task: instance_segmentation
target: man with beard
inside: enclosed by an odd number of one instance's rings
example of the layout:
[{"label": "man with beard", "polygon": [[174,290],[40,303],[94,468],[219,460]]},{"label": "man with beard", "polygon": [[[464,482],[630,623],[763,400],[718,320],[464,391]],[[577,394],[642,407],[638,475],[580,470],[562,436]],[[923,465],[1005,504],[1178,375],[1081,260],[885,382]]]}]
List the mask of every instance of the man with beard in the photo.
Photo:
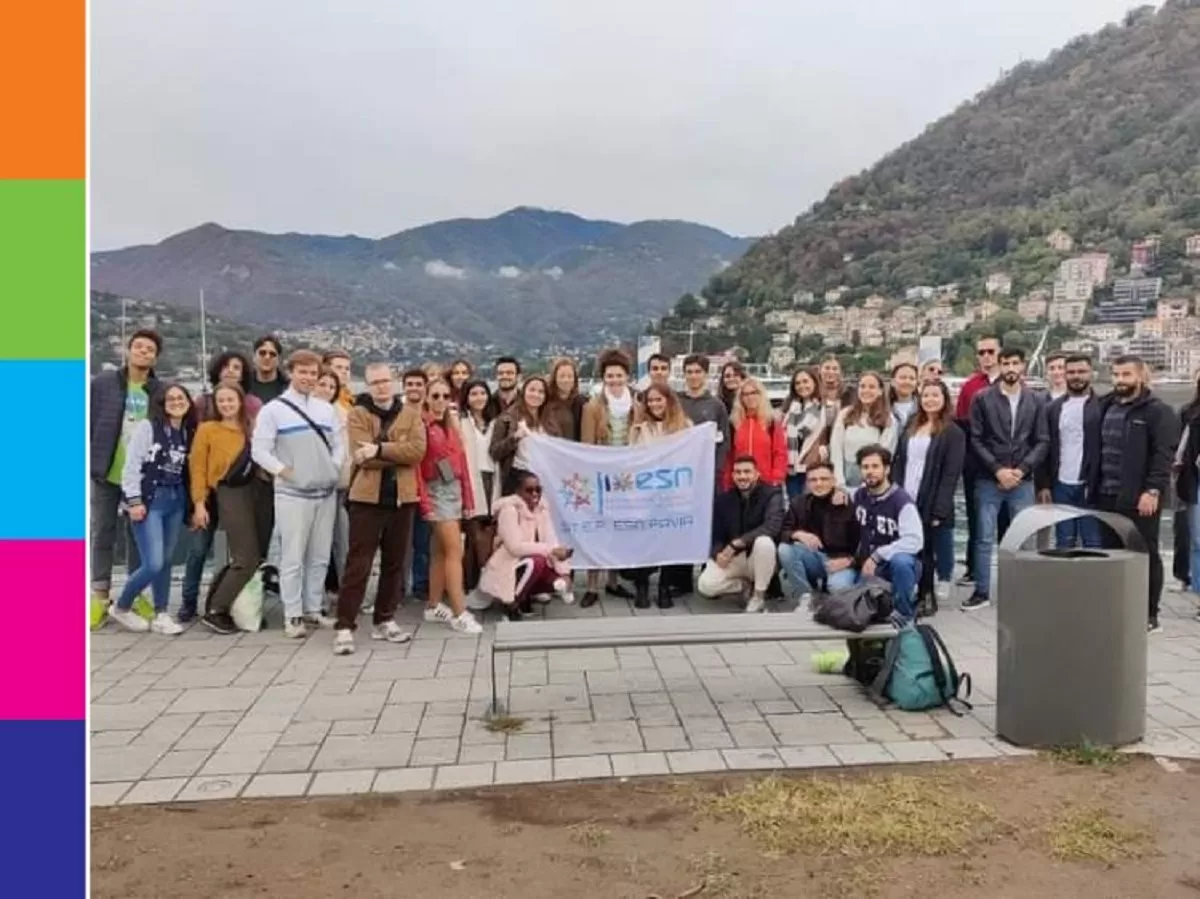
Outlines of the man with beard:
[{"label": "man with beard", "polygon": [[[1100,432],[1099,401],[1091,386],[1093,373],[1090,358],[1085,355],[1072,355],[1065,358],[1065,393],[1052,401],[1047,410],[1049,445],[1045,461],[1037,472],[1038,502],[1087,507],[1090,502],[1087,490],[1088,464],[1099,458]],[[1059,549],[1075,546],[1099,547],[1101,542],[1098,522],[1094,518],[1086,517],[1056,525],[1056,542]]]},{"label": "man with beard", "polygon": [[497,358],[494,368],[497,385],[497,389],[492,399],[493,405],[493,418],[497,417],[511,406],[519,396],[519,379],[521,372],[521,367],[519,361],[513,357],[506,357]]},{"label": "man with beard", "polygon": [[899,626],[912,621],[915,615],[915,594],[921,571],[919,558],[924,546],[924,528],[915,501],[900,487],[890,482],[892,455],[888,449],[879,445],[868,445],[860,449],[856,455],[863,482],[853,493],[854,512],[859,526],[859,540],[855,558],[860,579],[878,578],[892,584],[893,608],[892,620]]},{"label": "man with beard", "polygon": [[[1142,537],[1149,555],[1148,630],[1152,634],[1161,631],[1158,614],[1164,576],[1159,544],[1161,497],[1169,489],[1172,463],[1179,436],[1178,424],[1174,411],[1150,392],[1147,367],[1138,356],[1124,355],[1114,360],[1112,367],[1113,392],[1099,400],[1100,435],[1098,452],[1089,469],[1089,491],[1098,509],[1117,513],[1129,519]],[[1106,527],[1101,533],[1106,546],[1119,547],[1123,542]]]},{"label": "man with beard", "polygon": [[696,588],[701,596],[713,599],[732,594],[744,594],[748,588],[750,593],[745,612],[753,614],[764,610],[767,591],[776,569],[776,541],[782,527],[784,514],[782,491],[761,481],[757,464],[753,457],[745,456],[734,460],[731,488],[717,497],[713,514],[712,555],[698,578]]},{"label": "man with beard", "polygon": [[970,404],[970,444],[979,467],[975,488],[978,539],[972,567],[976,586],[971,596],[962,603],[963,610],[969,611],[990,606],[991,561],[1000,511],[1006,508],[1011,519],[1035,501],[1034,474],[1043,464],[1050,443],[1044,402],[1022,383],[1025,367],[1025,352],[1019,348],[1006,348],[999,352],[1000,376],[996,383],[980,392]]}]

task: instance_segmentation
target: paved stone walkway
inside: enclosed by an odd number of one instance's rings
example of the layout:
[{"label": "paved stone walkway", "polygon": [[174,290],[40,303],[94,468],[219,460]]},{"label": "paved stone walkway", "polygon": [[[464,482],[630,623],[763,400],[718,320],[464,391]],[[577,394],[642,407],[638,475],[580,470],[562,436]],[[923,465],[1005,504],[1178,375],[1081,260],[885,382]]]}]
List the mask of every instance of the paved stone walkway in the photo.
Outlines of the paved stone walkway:
[{"label": "paved stone walkway", "polygon": [[[975,708],[972,714],[882,712],[844,677],[814,674],[810,656],[827,645],[812,642],[534,652],[498,657],[499,688],[513,715],[527,719],[519,734],[491,734],[481,723],[490,698],[488,629],[482,637],[457,636],[441,625],[418,624],[420,606],[409,603],[399,617],[417,636],[408,646],[372,643],[362,628],[356,655],[333,657],[330,632],[288,642],[278,630],[222,638],[195,626],[178,639],[118,632],[113,625],[91,636],[91,773],[93,805],[441,789],[560,780],[733,770],[799,768],[988,757],[1022,753],[994,736],[995,611],[964,614],[951,607],[934,618],[961,669],[973,675]],[[1151,638],[1148,734],[1138,751],[1200,759],[1200,630],[1191,597],[1167,593],[1163,617],[1166,633]],[[635,614],[626,602],[607,599],[591,610],[551,605],[542,613],[556,618]],[[637,615],[734,613],[732,604],[689,600],[673,611]]]}]

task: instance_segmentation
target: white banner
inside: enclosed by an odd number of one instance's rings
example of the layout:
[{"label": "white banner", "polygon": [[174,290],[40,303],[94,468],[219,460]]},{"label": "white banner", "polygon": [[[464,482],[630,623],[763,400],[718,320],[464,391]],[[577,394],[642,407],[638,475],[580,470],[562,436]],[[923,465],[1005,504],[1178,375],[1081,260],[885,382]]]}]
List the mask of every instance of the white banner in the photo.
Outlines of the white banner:
[{"label": "white banner", "polygon": [[530,470],[538,474],[561,537],[575,552],[571,565],[577,569],[615,569],[705,562],[710,551],[715,469],[715,424],[706,423],[649,444],[633,447],[594,447],[538,434],[525,438]]}]

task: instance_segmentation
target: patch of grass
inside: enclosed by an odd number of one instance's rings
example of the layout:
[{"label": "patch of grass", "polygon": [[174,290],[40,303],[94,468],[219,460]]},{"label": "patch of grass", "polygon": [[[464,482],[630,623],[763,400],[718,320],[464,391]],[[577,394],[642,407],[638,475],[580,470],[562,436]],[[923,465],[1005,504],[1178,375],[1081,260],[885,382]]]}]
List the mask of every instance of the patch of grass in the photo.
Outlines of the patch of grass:
[{"label": "patch of grass", "polygon": [[608,841],[611,835],[610,831],[592,822],[584,822],[567,827],[569,837],[573,842],[590,849],[598,848]]},{"label": "patch of grass", "polygon": [[683,895],[694,895],[706,897],[706,899],[756,899],[765,895],[759,886],[745,882],[738,871],[719,853],[711,850],[690,860],[691,869],[701,878],[698,892],[692,893],[693,888]]},{"label": "patch of grass", "polygon": [[1098,746],[1086,740],[1079,744],[1061,746],[1051,749],[1048,753],[1053,760],[1063,763],[1088,767],[1109,768],[1128,764],[1129,756],[1110,747]]},{"label": "patch of grass", "polygon": [[1077,861],[1096,861],[1111,865],[1119,861],[1140,858],[1146,853],[1152,838],[1146,829],[1123,826],[1104,810],[1096,807],[1071,807],[1050,822],[1046,832],[1051,853],[1058,859]]},{"label": "patch of grass", "polygon": [[699,798],[700,808],[716,816],[732,820],[765,851],[776,854],[797,852],[857,858],[895,855],[940,856],[958,853],[989,835],[996,815],[989,807],[963,798],[947,784],[934,779],[896,775],[847,779],[809,778],[796,780],[773,778],[750,781],[737,789]]},{"label": "patch of grass", "polygon": [[508,734],[521,732],[527,722],[526,718],[504,714],[488,715],[483,719],[485,729],[493,733],[501,733]]}]

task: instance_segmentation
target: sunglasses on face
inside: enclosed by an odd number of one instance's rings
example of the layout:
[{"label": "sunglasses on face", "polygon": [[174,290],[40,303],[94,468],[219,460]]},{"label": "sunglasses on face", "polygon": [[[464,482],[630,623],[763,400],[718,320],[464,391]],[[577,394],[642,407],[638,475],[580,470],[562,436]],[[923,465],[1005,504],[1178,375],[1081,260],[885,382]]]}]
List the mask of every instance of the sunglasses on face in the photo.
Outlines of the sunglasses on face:
[{"label": "sunglasses on face", "polygon": [[988,348],[981,348],[977,350],[977,355],[995,355],[998,351],[996,349]]},{"label": "sunglasses on face", "polygon": [[449,393],[439,393],[430,393],[430,400],[445,400],[449,399]]}]

